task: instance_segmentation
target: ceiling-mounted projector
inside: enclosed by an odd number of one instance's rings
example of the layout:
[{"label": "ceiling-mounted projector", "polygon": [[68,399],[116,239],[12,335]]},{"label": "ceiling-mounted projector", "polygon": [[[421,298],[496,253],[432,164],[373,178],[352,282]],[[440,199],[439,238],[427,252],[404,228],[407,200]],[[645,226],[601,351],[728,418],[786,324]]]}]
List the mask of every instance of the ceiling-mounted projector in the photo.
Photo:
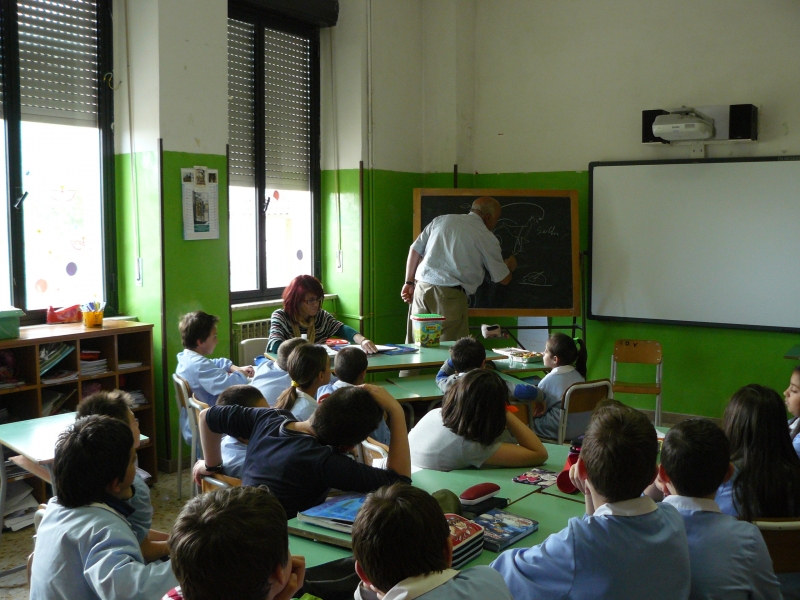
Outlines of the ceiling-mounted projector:
[{"label": "ceiling-mounted projector", "polygon": [[653,135],[668,141],[688,141],[709,139],[714,136],[714,120],[692,109],[685,109],[680,111],[657,116],[654,121],[652,127]]}]

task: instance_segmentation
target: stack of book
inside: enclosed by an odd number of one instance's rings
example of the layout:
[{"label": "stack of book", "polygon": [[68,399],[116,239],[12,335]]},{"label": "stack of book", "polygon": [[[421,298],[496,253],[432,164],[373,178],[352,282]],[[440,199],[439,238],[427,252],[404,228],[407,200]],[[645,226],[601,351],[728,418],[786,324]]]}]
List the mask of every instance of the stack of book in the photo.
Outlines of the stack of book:
[{"label": "stack of book", "polygon": [[147,400],[141,391],[142,390],[125,390],[133,399],[134,406],[140,406],[148,404]]},{"label": "stack of book", "polygon": [[25,381],[13,378],[7,379],[0,381],[0,390],[5,389],[9,389],[17,387],[24,386],[25,385]]},{"label": "stack of book", "polygon": [[539,524],[536,520],[529,519],[497,509],[493,509],[475,518],[474,522],[484,528],[484,546],[488,551],[499,552],[537,530]]},{"label": "stack of book", "polygon": [[107,361],[106,359],[88,360],[80,359],[80,371],[82,376],[89,376],[103,373],[108,371]]},{"label": "stack of book", "polygon": [[450,536],[453,546],[452,568],[458,569],[476,558],[482,553],[484,545],[484,531],[482,527],[474,522],[456,514],[446,513],[445,516],[449,526],[450,532]]},{"label": "stack of book", "polygon": [[33,489],[28,485],[20,480],[9,483],[6,494],[6,500],[5,509],[3,517],[3,526],[16,531],[33,524],[35,512],[38,508],[38,503],[32,495]]},{"label": "stack of book", "polygon": [[298,521],[346,533],[351,533],[354,520],[366,497],[365,494],[351,493],[329,498],[322,504],[302,512],[298,513]]},{"label": "stack of book", "polygon": [[6,475],[8,480],[11,480],[16,478],[25,476],[30,474],[30,472],[21,466],[10,460],[5,460]]},{"label": "stack of book", "polygon": [[50,416],[58,413],[67,400],[77,393],[77,390],[73,389],[72,391],[60,391],[53,389],[42,389],[42,416]]},{"label": "stack of book", "polygon": [[63,383],[71,381],[76,381],[78,378],[78,372],[76,371],[65,369],[61,369],[54,371],[47,377],[41,377],[41,384],[52,384]]},{"label": "stack of book", "polygon": [[40,365],[40,374],[43,375],[51,369],[66,356],[76,348],[61,342],[56,342],[43,345],[40,349],[39,357]]},{"label": "stack of book", "polygon": [[140,361],[136,361],[125,359],[120,359],[118,365],[118,370],[124,370],[140,367],[144,364]]}]

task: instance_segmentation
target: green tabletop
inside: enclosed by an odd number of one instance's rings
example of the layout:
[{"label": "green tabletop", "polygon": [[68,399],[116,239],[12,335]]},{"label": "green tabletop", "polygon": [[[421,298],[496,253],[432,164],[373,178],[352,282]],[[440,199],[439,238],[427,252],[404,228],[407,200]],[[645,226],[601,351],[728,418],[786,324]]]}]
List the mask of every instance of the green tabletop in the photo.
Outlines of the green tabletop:
[{"label": "green tabletop", "polygon": [[297,555],[304,556],[306,560],[306,567],[312,567],[329,562],[351,556],[352,554],[349,550],[342,548],[322,543],[318,543],[310,539],[289,535],[289,547],[291,555]]},{"label": "green tabletop", "polygon": [[[400,377],[393,376],[386,380],[397,386],[404,389],[408,392],[416,394],[418,400],[434,400],[442,397],[443,395],[436,382],[435,376],[431,375],[416,375],[418,376]],[[515,385],[524,382],[510,375],[498,371],[498,375],[503,379]]]},{"label": "green tabletop", "polygon": [[[0,444],[9,448],[38,464],[53,462],[55,445],[61,432],[75,421],[75,412],[70,412],[50,416],[0,425]],[[143,443],[149,440],[148,436],[140,435],[140,439]]]},{"label": "green tabletop", "polygon": [[424,400],[427,398],[422,398],[415,392],[399,386],[389,381],[379,381],[377,382],[372,382],[371,384],[382,388],[388,391],[393,398],[399,402],[411,402],[420,400]]},{"label": "green tabletop", "polygon": [[504,359],[492,359],[495,366],[500,372],[521,374],[527,372],[531,372],[531,373],[549,370],[541,361],[532,363],[524,363],[517,361],[512,361],[506,358]]}]

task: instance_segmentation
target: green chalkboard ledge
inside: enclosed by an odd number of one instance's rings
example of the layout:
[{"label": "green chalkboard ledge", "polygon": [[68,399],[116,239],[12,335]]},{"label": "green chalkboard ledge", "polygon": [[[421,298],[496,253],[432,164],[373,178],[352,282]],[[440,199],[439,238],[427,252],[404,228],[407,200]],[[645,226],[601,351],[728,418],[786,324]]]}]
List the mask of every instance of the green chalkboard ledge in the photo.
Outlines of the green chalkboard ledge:
[{"label": "green chalkboard ledge", "polygon": [[785,359],[796,360],[800,360],[800,345],[796,345],[790,349],[784,356]]}]

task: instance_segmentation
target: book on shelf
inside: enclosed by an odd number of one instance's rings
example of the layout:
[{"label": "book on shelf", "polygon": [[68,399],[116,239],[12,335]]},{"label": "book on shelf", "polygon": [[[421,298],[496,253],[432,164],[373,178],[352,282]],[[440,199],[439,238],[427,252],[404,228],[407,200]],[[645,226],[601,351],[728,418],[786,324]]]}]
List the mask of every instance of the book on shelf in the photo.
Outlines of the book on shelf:
[{"label": "book on shelf", "polygon": [[26,385],[26,381],[15,379],[9,379],[0,381],[0,390],[5,389],[10,389]]},{"label": "book on shelf", "polygon": [[79,356],[80,360],[96,360],[100,358],[101,351],[97,350],[88,350],[82,349]]},{"label": "book on shelf", "polygon": [[483,527],[484,531],[484,546],[488,551],[499,552],[537,530],[539,525],[537,521],[516,515],[497,509],[493,509],[474,518],[474,522]]},{"label": "book on shelf", "polygon": [[118,365],[118,369],[121,370],[136,368],[143,366],[143,362],[125,359],[120,359]]},{"label": "book on shelf", "polygon": [[27,475],[32,474],[28,470],[10,460],[5,460],[6,475],[8,479],[11,479],[19,477],[23,477]]},{"label": "book on shelf", "polygon": [[60,369],[53,372],[47,377],[43,377],[41,380],[42,384],[54,384],[78,380],[78,372],[73,370],[64,369]]},{"label": "book on shelf", "polygon": [[49,389],[44,389],[42,392],[42,416],[48,416],[56,414],[66,402],[68,400],[73,396],[77,394],[76,388],[68,392]]},{"label": "book on shelf", "polygon": [[330,498],[320,505],[298,513],[298,521],[346,533],[351,533],[354,520],[366,497],[365,494],[351,493]]},{"label": "book on shelf", "polygon": [[70,353],[75,350],[74,346],[68,345],[61,342],[57,342],[44,345],[40,348],[39,356],[40,366],[40,375],[43,375],[51,369]]},{"label": "book on shelf", "polygon": [[103,373],[108,371],[107,359],[101,359],[97,360],[80,360],[80,369],[81,375],[86,376]]},{"label": "book on shelf", "polygon": [[32,494],[33,488],[23,481],[13,481],[8,484],[6,495],[6,501],[4,509],[3,522],[4,527],[9,528],[15,531],[27,526],[33,523],[33,516],[38,508],[39,504]]},{"label": "book on shelf", "polygon": [[481,554],[484,546],[484,531],[482,527],[474,522],[456,514],[444,513],[449,527],[451,540],[453,545],[452,568],[456,569],[460,568]]},{"label": "book on shelf", "polygon": [[130,395],[133,400],[134,406],[140,406],[148,404],[148,402],[146,398],[140,390],[122,390]]}]

